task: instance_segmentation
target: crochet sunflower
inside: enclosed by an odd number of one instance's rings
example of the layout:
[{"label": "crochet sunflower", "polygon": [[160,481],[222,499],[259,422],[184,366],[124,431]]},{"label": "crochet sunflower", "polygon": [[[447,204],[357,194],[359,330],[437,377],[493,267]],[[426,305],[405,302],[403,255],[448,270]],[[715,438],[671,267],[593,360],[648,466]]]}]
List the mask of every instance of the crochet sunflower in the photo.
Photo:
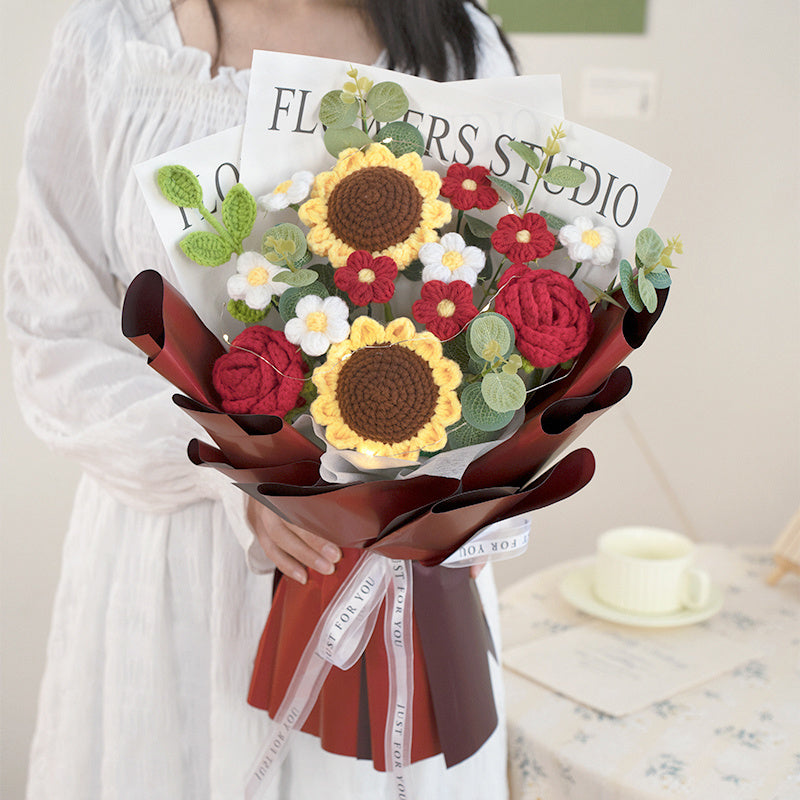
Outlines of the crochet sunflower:
[{"label": "crochet sunflower", "polygon": [[452,209],[448,203],[438,199],[442,178],[435,172],[424,169],[419,154],[409,153],[396,158],[384,145],[373,144],[365,151],[353,148],[343,151],[333,170],[316,175],[310,199],[299,208],[299,218],[310,229],[307,237],[309,248],[316,254],[328,258],[335,268],[343,266],[354,251],[365,250],[376,256],[389,256],[403,269],[414,260],[423,244],[439,240],[436,230],[451,221]]},{"label": "crochet sunflower", "polygon": [[313,418],[326,428],[326,437],[329,443],[340,449],[352,449],[365,454],[417,460],[421,451],[438,451],[446,444],[446,428],[461,417],[461,407],[456,392],[462,377],[459,365],[443,356],[441,342],[428,332],[418,333],[410,319],[398,318],[384,326],[369,317],[361,316],[354,322],[348,339],[331,347],[325,363],[315,369],[312,378],[319,394],[310,407]]}]

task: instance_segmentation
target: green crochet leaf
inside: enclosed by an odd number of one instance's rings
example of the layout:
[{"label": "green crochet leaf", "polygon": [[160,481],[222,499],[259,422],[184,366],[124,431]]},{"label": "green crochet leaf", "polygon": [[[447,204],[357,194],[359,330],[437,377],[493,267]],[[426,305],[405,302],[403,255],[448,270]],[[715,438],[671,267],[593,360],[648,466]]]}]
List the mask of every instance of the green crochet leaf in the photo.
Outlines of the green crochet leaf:
[{"label": "green crochet leaf", "polygon": [[397,157],[414,151],[420,156],[424,155],[424,139],[420,131],[410,123],[398,121],[387,124],[378,131],[373,138],[375,142],[383,144]]},{"label": "green crochet leaf", "polygon": [[241,183],[237,183],[227,193],[222,204],[221,213],[224,226],[239,245],[251,232],[256,219],[257,211],[257,205],[255,199]]},{"label": "green crochet leaf", "polygon": [[279,305],[279,312],[281,317],[284,321],[288,321],[296,316],[295,312],[297,304],[303,297],[312,294],[322,298],[330,296],[327,290],[320,282],[316,282],[303,287],[293,287],[284,291],[280,298]]},{"label": "green crochet leaf", "polygon": [[489,408],[500,413],[513,412],[524,405],[526,397],[526,387],[519,375],[502,372],[487,374],[481,382],[481,390],[483,398]]},{"label": "green crochet leaf", "polygon": [[330,154],[337,158],[342,151],[349,148],[363,148],[373,143],[372,140],[363,130],[352,126],[341,129],[329,128],[324,132],[323,141],[326,148]]},{"label": "green crochet leaf", "polygon": [[352,95],[348,95],[349,102],[343,101],[343,92],[339,90],[333,90],[324,95],[321,102],[319,114],[320,121],[326,128],[339,129],[350,127],[356,121],[359,105],[353,102]]},{"label": "green crochet leaf", "polygon": [[511,195],[512,199],[516,206],[522,206],[524,203],[524,196],[521,190],[513,184],[490,174],[489,177],[490,181],[497,187]]},{"label": "green crochet leaf", "polygon": [[496,431],[506,426],[514,416],[514,410],[502,413],[491,409],[484,400],[480,383],[474,383],[467,386],[462,393],[461,398],[463,419],[469,424],[481,431]]},{"label": "green crochet leaf", "polygon": [[167,200],[175,205],[186,208],[199,208],[203,202],[202,190],[196,176],[186,167],[179,165],[169,165],[160,168],[157,173],[157,183],[162,194]]},{"label": "green crochet leaf", "polygon": [[230,259],[234,251],[230,244],[217,234],[206,231],[199,231],[188,234],[180,243],[180,247],[186,256],[201,266],[214,267],[227,263]]},{"label": "green crochet leaf", "polygon": [[521,142],[515,140],[509,141],[509,148],[522,158],[525,163],[536,169],[538,169],[540,165],[540,160],[537,154],[527,145]]},{"label": "green crochet leaf", "polygon": [[227,305],[227,310],[232,317],[246,324],[253,324],[259,322],[267,316],[269,307],[266,309],[253,309],[247,305],[244,301],[231,299]]},{"label": "green crochet leaf", "polygon": [[655,265],[659,260],[663,251],[665,246],[663,241],[656,231],[651,228],[646,228],[639,232],[636,238],[635,247],[636,257],[646,268]]},{"label": "green crochet leaf", "polygon": [[396,83],[389,81],[383,81],[373,86],[366,98],[367,106],[371,112],[374,119],[379,122],[391,122],[400,118],[408,112],[409,104],[408,99],[403,89]]},{"label": "green crochet leaf", "polygon": [[630,263],[624,259],[620,263],[619,272],[621,288],[626,299],[631,309],[636,312],[641,312],[644,306],[632,274],[632,269]]},{"label": "green crochet leaf", "polygon": [[586,175],[580,170],[574,167],[561,165],[553,167],[549,172],[544,175],[543,179],[546,183],[569,188],[575,188],[581,185],[586,179]]}]

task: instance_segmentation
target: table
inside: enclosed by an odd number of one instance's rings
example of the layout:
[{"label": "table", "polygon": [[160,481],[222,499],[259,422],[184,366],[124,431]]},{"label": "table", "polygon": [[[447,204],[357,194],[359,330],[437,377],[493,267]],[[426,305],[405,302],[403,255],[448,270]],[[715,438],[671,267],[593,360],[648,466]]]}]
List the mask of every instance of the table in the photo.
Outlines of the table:
[{"label": "table", "polygon": [[[760,656],[723,675],[637,713],[618,718],[599,713],[505,668],[511,800],[642,800],[646,798],[696,798],[700,800],[800,800],[800,579],[787,575],[776,588],[764,583],[773,563],[767,551],[737,550],[711,545],[698,548],[698,561],[724,591],[724,606],[717,615],[697,625],[738,641],[754,643]],[[577,626],[613,625],[574,609],[559,595],[558,584],[565,574],[585,561],[561,564],[524,578],[501,594],[501,620],[505,649]]]}]

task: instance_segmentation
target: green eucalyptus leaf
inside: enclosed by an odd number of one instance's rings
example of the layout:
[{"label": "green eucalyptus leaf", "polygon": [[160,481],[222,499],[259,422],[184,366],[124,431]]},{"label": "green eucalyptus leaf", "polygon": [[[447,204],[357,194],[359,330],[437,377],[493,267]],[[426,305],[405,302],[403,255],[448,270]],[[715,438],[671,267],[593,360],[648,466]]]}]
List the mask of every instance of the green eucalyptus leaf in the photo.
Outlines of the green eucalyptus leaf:
[{"label": "green eucalyptus leaf", "polygon": [[558,231],[563,227],[569,223],[557,216],[545,211],[539,211],[540,215],[544,218],[548,226],[551,230]]},{"label": "green eucalyptus leaf", "polygon": [[[468,225],[466,225],[462,232],[463,239],[467,245],[478,247],[480,249],[487,255],[487,263],[488,261],[488,255],[492,249],[491,238],[476,237]],[[479,276],[480,279],[483,275],[483,270]],[[484,270],[487,268],[484,265]],[[492,275],[490,271],[489,276]]]},{"label": "green eucalyptus leaf", "polygon": [[474,236],[480,239],[490,239],[496,228],[478,217],[466,214],[464,217],[467,227]]},{"label": "green eucalyptus leaf", "polygon": [[325,132],[323,139],[326,148],[330,154],[337,158],[342,151],[349,148],[362,148],[372,144],[372,139],[361,129],[352,126],[340,129],[328,128]]},{"label": "green eucalyptus leaf", "polygon": [[306,237],[298,226],[288,223],[281,223],[267,230],[264,234],[262,242],[262,253],[271,263],[279,265],[298,264],[305,256],[308,249]]},{"label": "green eucalyptus leaf", "polygon": [[563,165],[554,167],[542,177],[546,183],[568,188],[575,188],[581,185],[586,179],[585,173],[574,167]]},{"label": "green eucalyptus leaf", "polygon": [[406,266],[406,268],[399,273],[407,279],[411,281],[420,281],[421,279],[424,266],[420,260],[416,259]]},{"label": "green eucalyptus leaf", "polygon": [[636,256],[645,267],[649,267],[657,263],[660,258],[665,246],[660,236],[651,228],[646,228],[639,232],[636,238],[635,247]]},{"label": "green eucalyptus leaf", "polygon": [[425,149],[423,134],[413,124],[403,121],[391,122],[380,129],[373,137],[373,141],[385,145],[396,158],[414,151],[422,157]]},{"label": "green eucalyptus leaf", "polygon": [[636,312],[642,312],[644,305],[638,291],[637,286],[632,274],[632,268],[628,261],[623,259],[620,263],[619,272],[621,288],[630,308]]},{"label": "green eucalyptus leaf", "polygon": [[481,382],[481,390],[483,398],[488,406],[493,410],[502,413],[515,411],[524,405],[526,397],[526,387],[519,375],[502,372],[487,374]]},{"label": "green eucalyptus leaf", "polygon": [[189,234],[181,240],[180,247],[186,256],[201,266],[214,267],[227,263],[230,259],[234,251],[229,242],[222,238],[218,234],[206,231],[197,231]]},{"label": "green eucalyptus leaf", "polygon": [[408,110],[409,106],[408,98],[400,85],[390,81],[376,83],[372,88],[366,98],[367,106],[371,112],[374,119],[380,122],[391,122],[404,116]]},{"label": "green eucalyptus leaf", "polygon": [[464,332],[460,332],[458,335],[443,342],[443,352],[446,357],[456,362],[463,371],[467,373],[470,361],[470,356],[466,341],[466,337]]},{"label": "green eucalyptus leaf", "polygon": [[651,284],[657,289],[663,289],[667,288],[671,285],[672,281],[671,277],[668,271],[664,270],[663,272],[651,272],[647,276]]},{"label": "green eucalyptus leaf", "polygon": [[322,99],[319,112],[319,120],[326,128],[341,129],[352,126],[358,115],[358,104],[354,103],[352,95],[348,95],[349,101],[345,101],[341,89],[327,92]]},{"label": "green eucalyptus leaf", "polygon": [[182,165],[168,165],[160,168],[157,173],[157,183],[162,194],[167,200],[175,205],[186,208],[199,208],[203,203],[202,189],[197,178],[192,171]]},{"label": "green eucalyptus leaf", "polygon": [[484,353],[492,342],[496,342],[498,357],[506,357],[514,347],[515,337],[514,330],[511,322],[501,315],[494,312],[483,312],[474,318],[470,323],[467,330],[467,341],[472,355],[482,358]]},{"label": "green eucalyptus leaf", "polygon": [[540,165],[540,158],[529,146],[521,142],[513,140],[508,143],[509,148],[514,151],[517,155],[521,157],[523,161],[534,169],[538,169]]},{"label": "green eucalyptus leaf", "polygon": [[474,383],[465,387],[461,395],[462,413],[463,419],[469,424],[479,430],[488,432],[500,430],[510,422],[514,415],[514,411],[498,412],[489,407],[484,399],[480,383]]},{"label": "green eucalyptus leaf", "polygon": [[641,299],[648,312],[653,313],[656,309],[658,300],[654,285],[650,281],[644,271],[638,273],[637,288]]},{"label": "green eucalyptus leaf", "polygon": [[490,174],[489,178],[493,185],[506,192],[511,196],[515,205],[519,207],[524,204],[524,196],[522,192],[518,187],[511,183],[495,176]]},{"label": "green eucalyptus leaf", "polygon": [[452,450],[483,443],[490,441],[494,438],[493,432],[479,430],[463,420],[461,420],[446,430],[448,442],[447,448]]},{"label": "green eucalyptus leaf", "polygon": [[303,297],[312,294],[322,298],[330,296],[327,290],[320,282],[315,282],[306,286],[289,288],[282,293],[279,302],[279,312],[281,317],[284,321],[288,321],[294,317],[297,304]]},{"label": "green eucalyptus leaf", "polygon": [[236,183],[227,193],[222,203],[221,213],[223,224],[230,234],[240,243],[251,233],[257,214],[257,205],[255,199],[241,183]]},{"label": "green eucalyptus leaf", "polygon": [[294,287],[302,287],[307,286],[316,281],[318,277],[317,272],[306,269],[299,269],[295,271],[286,270],[276,274],[274,280],[278,282],[284,283]]}]

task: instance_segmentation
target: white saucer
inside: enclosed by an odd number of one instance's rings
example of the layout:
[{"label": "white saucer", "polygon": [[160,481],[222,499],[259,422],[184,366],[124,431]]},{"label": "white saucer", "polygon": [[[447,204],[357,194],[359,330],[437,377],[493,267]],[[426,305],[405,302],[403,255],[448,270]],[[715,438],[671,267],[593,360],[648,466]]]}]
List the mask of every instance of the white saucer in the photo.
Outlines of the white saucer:
[{"label": "white saucer", "polygon": [[576,608],[598,618],[621,624],[642,627],[666,627],[690,625],[708,619],[721,609],[723,602],[723,595],[720,587],[712,586],[709,601],[704,607],[697,609],[685,609],[669,614],[644,615],[627,612],[608,606],[596,597],[593,590],[593,579],[594,563],[589,563],[569,572],[559,583],[559,589],[564,599]]}]

